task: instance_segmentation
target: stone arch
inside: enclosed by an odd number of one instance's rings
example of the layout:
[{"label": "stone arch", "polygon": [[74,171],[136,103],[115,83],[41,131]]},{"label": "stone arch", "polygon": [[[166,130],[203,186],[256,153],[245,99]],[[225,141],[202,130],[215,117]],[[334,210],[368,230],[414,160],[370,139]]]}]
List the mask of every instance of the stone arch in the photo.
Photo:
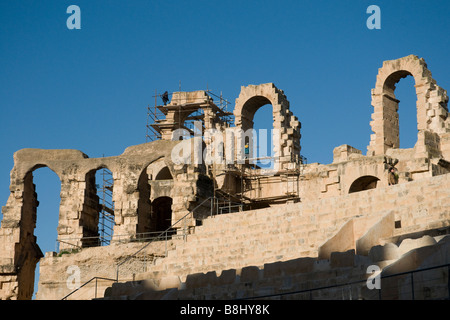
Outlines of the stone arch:
[{"label": "stone arch", "polygon": [[[2,256],[2,259],[11,259],[11,266],[15,266],[10,271],[10,281],[16,282],[17,286],[15,293],[18,300],[30,300],[33,294],[35,281],[35,270],[38,262],[44,256],[39,246],[35,232],[37,217],[37,209],[39,205],[38,196],[34,182],[33,173],[40,168],[46,168],[55,173],[61,183],[61,178],[53,168],[46,164],[40,162],[37,164],[32,164],[23,170],[14,168],[13,173],[24,177],[15,181],[14,190],[9,197],[7,206],[3,209],[2,232],[0,232],[0,240],[10,240],[9,244],[5,241],[2,245],[4,250],[3,254],[7,253],[8,258]],[[6,234],[7,238],[3,238]]]},{"label": "stone arch", "polygon": [[33,173],[37,170],[41,168],[47,168],[54,173],[58,178],[61,184],[61,179],[56,171],[46,164],[36,164],[30,169],[26,172],[23,178],[23,204],[21,210],[21,217],[20,217],[22,232],[28,233],[32,235],[36,224],[36,219],[37,207],[39,206],[39,202],[37,197],[36,188],[33,177]]},{"label": "stone arch", "polygon": [[[158,231],[158,218],[153,211],[155,210],[154,201],[159,198],[168,198],[172,199],[172,191],[174,183],[174,174],[163,156],[162,157],[145,166],[140,175],[138,181],[138,187],[137,187],[139,195],[137,206],[137,215],[138,219],[137,228],[137,233],[138,233],[145,237],[144,233],[153,232]],[[156,204],[158,207],[158,202]]]},{"label": "stone arch", "polygon": [[416,152],[422,152],[426,150],[425,139],[425,132],[438,135],[445,133],[448,123],[447,119],[448,113],[447,105],[448,99],[446,91],[438,86],[432,76],[423,58],[419,58],[413,54],[399,59],[384,62],[378,73],[375,87],[372,91],[372,105],[374,109],[372,116],[372,120],[370,124],[373,131],[368,148],[368,155],[378,155],[385,154],[388,149],[393,148],[399,148],[399,136],[398,107],[399,101],[395,96],[395,85],[403,78],[411,75],[414,79],[417,98],[417,120],[418,140],[416,144]]},{"label": "stone arch", "polygon": [[237,132],[238,144],[236,148],[238,158],[242,159],[244,151],[240,144],[243,139],[239,135],[253,128],[253,119],[254,115],[258,109],[267,104],[271,104],[273,110],[274,148],[274,155],[279,163],[279,168],[283,168],[283,164],[295,161],[301,162],[300,155],[300,130],[301,124],[289,109],[289,103],[283,91],[279,89],[272,83],[257,85],[250,85],[246,87],[241,87],[241,91],[239,96],[236,100],[234,112],[235,120],[235,125],[238,130]]},{"label": "stone arch", "polygon": [[143,170],[144,171],[146,171],[148,176],[149,180],[166,180],[162,178],[164,178],[169,176],[170,175],[172,180],[175,175],[173,171],[173,167],[170,162],[167,161],[166,157],[161,157],[153,161],[144,165]]},{"label": "stone arch", "polygon": [[376,188],[378,183],[380,180],[378,177],[374,176],[367,175],[358,178],[354,180],[349,189],[348,193],[352,193],[357,192],[368,190]]},{"label": "stone arch", "polygon": [[152,211],[150,198],[151,192],[151,188],[149,182],[149,176],[147,172],[147,168],[145,168],[140,175],[138,181],[138,189],[139,197],[137,207],[137,214],[138,218],[137,229],[137,233],[140,234],[149,232],[153,231],[152,226],[151,211]]},{"label": "stone arch", "polygon": [[[83,190],[81,201],[78,213],[79,217],[77,227],[79,235],[71,238],[75,240],[78,239],[73,245],[83,247],[90,247],[102,245],[103,241],[100,237],[101,235],[101,228],[105,228],[107,226],[101,226],[100,216],[103,210],[103,214],[114,216],[114,208],[103,203],[98,194],[99,183],[96,176],[98,171],[105,169],[112,172],[107,164],[99,164],[97,166],[91,167],[85,172],[83,181],[78,182],[79,188]],[[104,235],[106,235],[108,239],[104,239],[106,243],[109,243],[113,234],[113,227],[110,226]],[[113,181],[112,184],[110,192],[112,193],[113,189]],[[112,198],[107,201],[112,205]],[[112,224],[114,224],[112,216]]]},{"label": "stone arch", "polygon": [[245,101],[240,109],[240,116],[237,117],[240,119],[240,126],[244,131],[250,129],[254,127],[253,119],[256,112],[263,106],[268,104],[272,105],[272,100],[265,96],[259,95],[263,93],[255,93],[256,95],[250,97]]},{"label": "stone arch", "polygon": [[173,180],[173,177],[168,166],[164,166],[157,174],[156,173],[155,180]]},{"label": "stone arch", "polygon": [[99,237],[99,241],[86,241],[86,246],[95,246],[109,244],[113,238],[115,222],[114,197],[113,198],[114,184],[113,171],[110,163],[99,165],[87,172],[85,180],[85,192],[83,206],[83,210],[81,214],[84,218],[82,219],[83,227],[83,235],[86,237]]}]

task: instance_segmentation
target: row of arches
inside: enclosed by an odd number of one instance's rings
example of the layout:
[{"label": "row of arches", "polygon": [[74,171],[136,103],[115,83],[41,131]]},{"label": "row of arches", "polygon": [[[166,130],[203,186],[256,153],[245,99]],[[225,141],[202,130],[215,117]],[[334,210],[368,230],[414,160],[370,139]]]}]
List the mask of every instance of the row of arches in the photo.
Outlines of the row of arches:
[{"label": "row of arches", "polygon": [[[25,185],[24,192],[24,210],[33,213],[22,217],[29,219],[22,222],[24,226],[28,226],[27,231],[27,238],[31,238],[31,242],[35,244],[35,254],[37,259],[43,258],[43,252],[58,251],[55,243],[58,236],[58,214],[60,207],[61,182],[57,174],[46,166],[37,166],[26,174],[24,181]],[[113,238],[113,225],[110,226],[110,233],[105,234],[101,232],[105,227],[101,214],[102,206],[101,184],[106,166],[88,172],[86,176],[86,198],[91,199],[84,206],[83,225],[90,228],[84,228],[86,237],[82,240],[85,247],[108,244],[104,237]],[[140,220],[138,232],[160,232],[166,230],[170,227],[172,218],[172,198],[167,196],[161,196],[150,202],[150,190],[147,173],[144,171],[139,181],[140,199],[139,211],[138,213]],[[163,167],[155,176],[154,181],[169,181],[173,179],[168,167]],[[37,284],[39,280],[39,261],[35,268],[34,285],[33,293],[37,292]]]},{"label": "row of arches", "polygon": [[[61,181],[56,173],[46,166],[37,166],[26,174],[24,181],[24,211],[33,213],[21,215],[31,221],[24,221],[24,225],[29,226],[27,232],[37,237],[38,243],[42,251],[58,251],[55,242],[58,237],[58,215],[61,203],[61,188]],[[106,165],[87,172],[85,181],[86,183],[83,206],[83,214],[80,223],[83,227],[82,247],[96,246],[110,243],[103,238],[113,238],[114,212],[114,201],[111,196],[105,204],[105,196],[102,192],[105,188],[103,179],[104,171],[109,171]],[[139,195],[138,208],[138,226],[137,233],[144,233],[161,232],[170,227],[172,218],[172,198],[169,194],[163,195],[155,194],[156,198],[151,199],[151,181],[172,182],[173,178],[169,168],[165,165],[150,181],[146,169],[142,172],[138,184]],[[112,223],[108,228],[102,220],[102,212],[112,215]],[[113,179],[111,185],[106,186],[112,192],[114,186]],[[108,232],[101,232],[107,227]],[[113,204],[108,208],[107,204]],[[70,243],[70,237],[66,240]]]}]

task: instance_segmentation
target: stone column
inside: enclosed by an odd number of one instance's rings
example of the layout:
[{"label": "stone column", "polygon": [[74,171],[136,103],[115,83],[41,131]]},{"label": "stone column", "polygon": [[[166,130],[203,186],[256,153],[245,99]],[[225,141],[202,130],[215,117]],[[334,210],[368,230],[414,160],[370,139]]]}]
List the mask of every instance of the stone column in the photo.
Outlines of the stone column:
[{"label": "stone column", "polygon": [[26,173],[24,180],[16,180],[15,171],[13,170],[10,189],[11,193],[6,206],[2,207],[3,218],[0,233],[0,296],[4,299],[19,299],[24,300],[31,299],[33,291],[34,281],[34,273],[36,265],[43,255],[36,243],[36,238],[34,235],[34,229],[36,225],[36,209],[38,204],[34,186],[32,172]]}]

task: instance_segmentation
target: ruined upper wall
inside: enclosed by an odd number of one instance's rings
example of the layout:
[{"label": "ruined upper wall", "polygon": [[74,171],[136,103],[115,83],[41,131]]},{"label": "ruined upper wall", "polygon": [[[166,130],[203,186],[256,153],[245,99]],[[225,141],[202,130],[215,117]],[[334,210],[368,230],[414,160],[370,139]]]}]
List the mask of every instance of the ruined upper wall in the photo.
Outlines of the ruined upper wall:
[{"label": "ruined upper wall", "polygon": [[34,235],[38,202],[33,181],[33,171],[41,167],[47,167],[57,174],[61,182],[59,217],[57,232],[61,250],[85,247],[91,238],[99,235],[99,214],[100,206],[95,184],[95,171],[101,168],[108,168],[112,173],[113,180],[114,222],[114,236],[119,239],[133,238],[141,230],[151,230],[153,217],[149,217],[150,213],[142,208],[149,208],[150,197],[149,188],[150,182],[156,174],[154,165],[149,171],[150,164],[158,162],[158,168],[167,167],[173,179],[169,195],[172,199],[172,220],[176,221],[186,214],[196,202],[199,190],[201,186],[198,182],[201,169],[196,164],[188,165],[178,165],[171,160],[173,147],[186,142],[161,140],[127,148],[122,155],[102,158],[89,158],[82,152],[75,150],[59,150],[25,149],[17,151],[14,155],[14,166],[11,173],[10,195],[6,205],[2,207],[3,218],[0,230],[0,287],[4,286],[8,296],[29,300],[33,291],[34,267],[42,255]]},{"label": "ruined upper wall", "polygon": [[292,162],[301,162],[300,153],[301,149],[300,140],[301,136],[300,132],[301,124],[297,117],[290,111],[290,104],[282,89],[277,88],[272,82],[266,84],[243,86],[235,104],[234,112],[236,128],[245,131],[254,127],[253,118],[258,109],[267,104],[271,104],[273,117],[274,143],[274,155],[281,164],[279,168],[287,168],[287,163]]},{"label": "ruined upper wall", "polygon": [[448,100],[447,92],[436,84],[436,83],[427,67],[425,60],[414,55],[410,55],[405,57],[394,60],[384,61],[377,75],[375,87],[372,91],[372,105],[374,109],[370,123],[373,133],[370,138],[370,143],[368,147],[368,155],[377,155],[384,154],[390,148],[399,149],[399,119],[398,115],[399,101],[395,96],[395,85],[403,78],[410,75],[414,78],[417,97],[417,120],[418,140],[416,146],[415,145],[417,157],[423,156],[426,152],[433,152],[439,154],[439,148],[432,148],[426,143],[428,139],[424,136],[425,132],[438,136],[450,132],[450,121],[448,118],[448,110],[447,106]]}]

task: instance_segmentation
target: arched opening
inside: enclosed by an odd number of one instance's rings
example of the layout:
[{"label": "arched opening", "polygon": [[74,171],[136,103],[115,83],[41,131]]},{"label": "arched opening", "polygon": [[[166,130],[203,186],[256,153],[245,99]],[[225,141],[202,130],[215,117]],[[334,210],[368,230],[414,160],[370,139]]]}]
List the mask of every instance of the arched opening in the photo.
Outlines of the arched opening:
[{"label": "arched opening", "polygon": [[257,159],[251,163],[255,163],[259,167],[268,168],[273,167],[273,161],[268,158],[274,156],[274,147],[272,134],[274,129],[273,108],[270,100],[263,96],[253,96],[245,102],[242,108],[241,116],[242,125],[242,129],[244,132],[243,140],[245,158]]},{"label": "arched opening", "polygon": [[[396,149],[400,147],[400,135],[399,100],[395,94],[396,90],[396,86],[401,79],[410,76],[410,72],[403,70],[402,70],[391,73],[386,79],[383,86],[383,108],[384,130],[384,140],[387,147]],[[405,113],[410,114],[411,111],[405,107]],[[415,107],[413,110],[417,113]],[[417,124],[416,126],[416,133],[417,131]]]},{"label": "arched opening", "polygon": [[417,141],[418,126],[417,121],[417,97],[415,87],[414,88],[415,82],[413,76],[407,76],[396,84],[395,92],[395,96],[399,103],[398,107],[399,131],[399,148],[413,148]]},{"label": "arched opening", "polygon": [[114,182],[112,172],[107,168],[103,166],[89,171],[86,175],[86,185],[84,197],[84,201],[80,220],[83,230],[82,247],[91,247],[96,246],[109,245],[113,235],[114,223],[114,209],[113,194]]},{"label": "arched opening", "polygon": [[164,167],[159,171],[155,177],[155,180],[172,180],[173,178],[171,173],[168,167],[166,167],[168,166]]},{"label": "arched opening", "polygon": [[151,188],[149,182],[149,178],[147,173],[147,169],[144,169],[139,178],[138,183],[138,187],[139,195],[137,212],[138,216],[138,220],[137,233],[141,235],[138,236],[144,238],[147,236],[144,234],[152,231],[152,223],[151,214],[152,208],[150,200]]},{"label": "arched opening", "polygon": [[99,212],[98,231],[100,239],[100,245],[109,245],[112,239],[115,222],[114,211],[113,191],[114,185],[114,181],[112,172],[106,167],[102,167],[101,169],[97,170],[96,175],[96,181],[97,195],[99,199],[100,210]]},{"label": "arched opening", "polygon": [[350,193],[358,192],[373,189],[377,187],[377,184],[380,179],[374,176],[362,176],[354,181],[350,187],[349,192]]},{"label": "arched opening", "polygon": [[40,269],[39,261],[46,252],[55,251],[56,241],[58,234],[57,230],[59,221],[59,213],[61,182],[57,174],[45,166],[39,165],[26,174],[24,181],[23,208],[21,220],[21,224],[23,232],[23,237],[21,241],[25,246],[22,254],[25,260],[20,271],[22,283],[21,286],[21,297],[18,299],[34,299],[37,292],[39,279]]},{"label": "arched opening", "polygon": [[274,148],[273,133],[274,129],[273,122],[273,109],[271,104],[265,104],[258,109],[255,113],[253,119],[253,128],[256,130],[257,138],[255,147],[256,149],[254,153],[257,159],[256,164],[258,167],[266,169],[274,167],[274,162],[272,157],[274,156]]},{"label": "arched opening", "polygon": [[155,231],[159,231],[158,232],[167,230],[172,224],[172,198],[163,196],[156,199],[152,202],[152,216],[155,223]]},{"label": "arched opening", "polygon": [[[385,154],[388,149],[406,148],[414,146],[418,146],[417,152],[421,153],[423,149],[434,148],[439,148],[435,145],[431,147],[424,137],[426,131],[433,134],[440,134],[445,126],[444,117],[447,113],[444,101],[448,100],[445,90],[437,86],[424,60],[414,55],[410,55],[396,60],[383,61],[383,66],[379,69],[375,86],[371,93],[371,103],[374,109],[372,115],[371,127],[373,132],[368,149],[368,155],[378,155]],[[397,83],[400,90],[396,91]],[[399,110],[400,99],[402,105]],[[400,132],[400,123],[403,128]],[[404,77],[408,79],[401,81]],[[409,89],[402,88],[407,86]],[[415,94],[412,93],[415,88]]]},{"label": "arched opening", "polygon": [[191,135],[191,137],[194,136],[202,136],[204,131],[204,112],[202,108],[199,108],[193,111],[192,110],[192,109],[180,113],[180,123],[182,123],[181,128],[187,129]]}]

